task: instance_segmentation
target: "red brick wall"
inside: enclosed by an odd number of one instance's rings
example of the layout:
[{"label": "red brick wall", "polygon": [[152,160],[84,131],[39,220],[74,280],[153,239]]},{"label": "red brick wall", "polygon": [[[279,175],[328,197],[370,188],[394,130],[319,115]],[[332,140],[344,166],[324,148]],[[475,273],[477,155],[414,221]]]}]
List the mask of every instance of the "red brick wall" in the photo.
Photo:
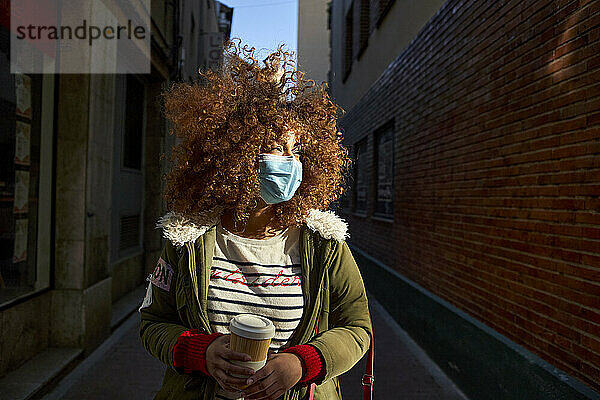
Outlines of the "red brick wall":
[{"label": "red brick wall", "polygon": [[370,92],[339,122],[349,145],[367,136],[372,155],[374,130],[395,118],[395,223],[372,220],[374,190],[370,195],[368,217],[345,214],[351,225],[352,243],[403,274],[569,374],[600,390],[600,1],[449,1],[374,85]]}]

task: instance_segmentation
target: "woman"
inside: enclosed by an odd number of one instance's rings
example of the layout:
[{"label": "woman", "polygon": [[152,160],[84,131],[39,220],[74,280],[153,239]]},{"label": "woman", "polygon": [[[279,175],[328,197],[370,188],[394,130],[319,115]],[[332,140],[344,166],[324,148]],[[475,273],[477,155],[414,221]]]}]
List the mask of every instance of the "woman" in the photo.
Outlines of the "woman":
[{"label": "woman", "polygon": [[[165,195],[170,211],[157,223],[167,240],[150,281],[145,299],[139,310],[141,315],[140,336],[147,351],[168,365],[161,389],[154,399],[305,399],[313,382],[315,399],[341,399],[338,376],[351,368],[368,350],[372,331],[366,294],[361,275],[345,241],[348,235],[345,222],[326,208],[342,193],[343,178],[350,162],[336,127],[337,107],[330,101],[324,85],[313,91],[314,81],[305,81],[299,70],[288,74],[284,67],[293,63],[280,48],[264,60],[265,67],[261,68],[253,57],[253,49],[241,48],[233,39],[226,43],[223,64],[218,72],[199,73],[204,80],[199,84],[176,83],[164,92],[165,114],[182,140],[173,150],[176,165],[167,176]],[[273,320],[276,330],[265,366],[256,372],[236,365],[231,361],[248,359],[246,354],[233,352],[229,347],[228,321],[238,313],[258,314]],[[241,379],[233,374],[250,376]]]}]

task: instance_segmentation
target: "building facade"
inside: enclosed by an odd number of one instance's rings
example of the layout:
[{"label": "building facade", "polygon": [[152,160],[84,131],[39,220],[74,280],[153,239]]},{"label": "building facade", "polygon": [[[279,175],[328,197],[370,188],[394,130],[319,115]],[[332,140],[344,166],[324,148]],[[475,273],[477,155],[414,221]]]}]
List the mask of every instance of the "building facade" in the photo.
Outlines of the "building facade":
[{"label": "building facade", "polygon": [[337,204],[351,225],[352,245],[370,291],[470,398],[489,399],[599,398],[600,384],[600,162],[600,2],[512,1],[470,1],[422,2],[338,0],[331,7],[331,63],[330,84],[334,100],[348,112],[339,123],[355,163],[344,198]]},{"label": "building facade", "polygon": [[212,0],[204,2],[151,0],[151,74],[10,74],[10,35],[7,28],[8,2],[2,2],[4,19],[0,28],[0,62],[2,129],[0,195],[0,335],[0,384],[3,394],[13,398],[24,398],[40,388],[10,380],[16,372],[31,365],[44,365],[45,370],[55,374],[93,351],[134,308],[124,310],[116,305],[135,290],[143,289],[146,277],[153,267],[162,247],[162,238],[155,226],[157,218],[164,213],[162,176],[169,168],[169,151],[175,141],[161,112],[160,92],[174,80],[191,80],[198,69],[218,65],[218,49],[229,36],[232,10]]},{"label": "building facade", "polygon": [[317,85],[328,81],[328,75],[330,60],[330,50],[328,24],[328,9],[331,5],[331,1],[321,0],[298,0],[298,26],[297,59],[297,69],[306,73],[306,78],[313,79]]}]

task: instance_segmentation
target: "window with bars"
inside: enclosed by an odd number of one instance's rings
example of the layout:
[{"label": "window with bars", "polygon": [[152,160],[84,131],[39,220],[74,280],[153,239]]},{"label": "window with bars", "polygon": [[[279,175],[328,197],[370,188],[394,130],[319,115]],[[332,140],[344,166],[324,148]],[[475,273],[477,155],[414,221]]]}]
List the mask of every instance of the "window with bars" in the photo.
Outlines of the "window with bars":
[{"label": "window with bars", "polygon": [[379,7],[377,21],[377,27],[379,27],[393,4],[395,0],[379,0]]},{"label": "window with bars", "polygon": [[347,79],[350,73],[352,65],[353,57],[353,10],[354,4],[352,4],[349,9],[346,15],[345,20],[345,31],[344,35],[345,37],[344,60],[344,65],[343,82]]},{"label": "window with bars", "polygon": [[366,138],[355,144],[354,179],[354,212],[358,214],[362,214],[366,215],[367,211],[367,206],[369,187],[369,166],[367,148],[367,140]]},{"label": "window with bars", "polygon": [[[351,171],[353,170],[350,170],[348,175],[345,176],[342,185],[343,191],[338,201],[339,205],[339,210],[346,213],[351,211],[352,201],[352,187],[353,177]],[[354,159],[353,155],[349,148],[349,156]]]},{"label": "window with bars", "polygon": [[357,56],[358,59],[367,47],[370,31],[370,0],[360,0],[360,8],[359,31],[359,50]]},{"label": "window with bars", "polygon": [[395,154],[394,147],[394,125],[392,120],[375,133],[374,162],[376,172],[375,177],[376,181],[375,190],[375,194],[374,215],[386,218],[393,218],[394,208],[394,158]]}]

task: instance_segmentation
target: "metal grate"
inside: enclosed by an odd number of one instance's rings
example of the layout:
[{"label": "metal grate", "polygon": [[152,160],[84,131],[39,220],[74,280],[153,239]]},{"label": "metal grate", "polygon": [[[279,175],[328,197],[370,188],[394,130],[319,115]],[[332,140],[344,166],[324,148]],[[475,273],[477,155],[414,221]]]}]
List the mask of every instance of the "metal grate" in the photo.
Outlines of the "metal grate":
[{"label": "metal grate", "polygon": [[119,241],[119,252],[129,249],[134,248],[139,246],[140,236],[140,216],[138,213],[137,215],[127,216],[123,216],[120,218]]}]

